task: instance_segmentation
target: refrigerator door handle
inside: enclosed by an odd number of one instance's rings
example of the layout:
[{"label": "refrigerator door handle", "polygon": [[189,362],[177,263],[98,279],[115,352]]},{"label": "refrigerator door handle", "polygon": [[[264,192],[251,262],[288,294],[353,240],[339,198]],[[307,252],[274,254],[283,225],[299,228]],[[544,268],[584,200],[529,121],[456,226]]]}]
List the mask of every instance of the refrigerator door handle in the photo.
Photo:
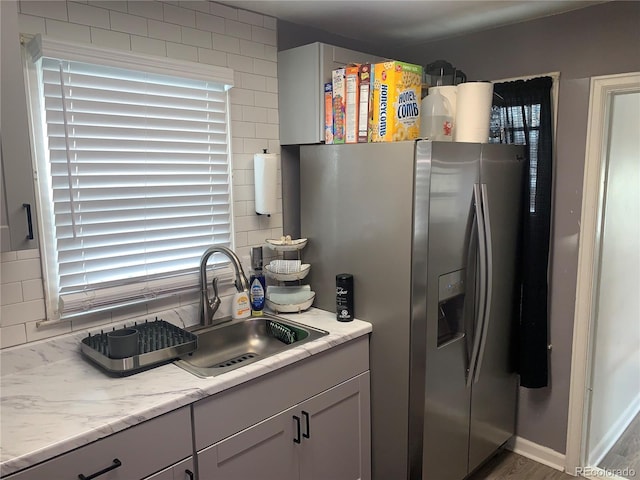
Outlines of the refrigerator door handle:
[{"label": "refrigerator door handle", "polygon": [[490,320],[492,297],[493,271],[492,239],[490,218],[489,211],[489,203],[486,184],[481,184],[481,191],[485,231],[486,257],[486,298],[483,324],[479,351],[478,356],[477,364],[474,375],[474,384],[478,381],[483,360]]},{"label": "refrigerator door handle", "polygon": [[482,196],[479,184],[474,184],[473,191],[478,240],[479,274],[479,285],[480,289],[478,307],[476,313],[476,322],[473,340],[473,346],[470,360],[469,369],[465,385],[469,388],[476,377],[475,373],[481,340],[481,334],[483,330],[484,318],[484,314],[486,306],[486,270],[487,266],[486,249],[486,242],[484,212],[482,204]]}]

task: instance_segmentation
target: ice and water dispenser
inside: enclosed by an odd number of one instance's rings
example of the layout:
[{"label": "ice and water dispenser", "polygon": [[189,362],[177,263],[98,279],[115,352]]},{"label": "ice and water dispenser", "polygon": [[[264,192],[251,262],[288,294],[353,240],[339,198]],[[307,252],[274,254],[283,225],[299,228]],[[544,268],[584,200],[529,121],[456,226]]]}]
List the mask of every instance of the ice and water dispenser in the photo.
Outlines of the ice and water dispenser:
[{"label": "ice and water dispenser", "polygon": [[464,320],[465,286],[465,270],[463,269],[439,276],[438,313],[438,331],[437,346],[441,347],[464,336],[465,327]]}]

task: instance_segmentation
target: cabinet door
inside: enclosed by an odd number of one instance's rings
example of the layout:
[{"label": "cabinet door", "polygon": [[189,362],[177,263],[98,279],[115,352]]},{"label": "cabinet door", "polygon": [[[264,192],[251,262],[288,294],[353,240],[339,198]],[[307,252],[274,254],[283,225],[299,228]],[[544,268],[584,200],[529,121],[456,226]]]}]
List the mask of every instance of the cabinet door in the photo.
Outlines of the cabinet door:
[{"label": "cabinet door", "polygon": [[297,433],[297,423],[293,417],[294,409],[289,409],[198,452],[198,459],[199,479],[204,480],[294,480],[299,478],[297,453],[294,447],[294,437]]},{"label": "cabinet door", "polygon": [[369,373],[367,372],[324,392],[300,404],[296,409],[301,415],[302,443],[299,447],[301,479],[306,480],[369,480],[371,476],[370,425],[370,388]]},{"label": "cabinet door", "polygon": [[[2,251],[15,250],[34,249],[38,247],[36,225],[34,173],[32,165],[26,95],[20,49],[20,39],[18,29],[18,18],[17,1],[0,1],[1,63],[2,76],[1,89],[2,105],[0,110],[1,136],[0,142],[2,171],[0,175],[4,184],[1,192],[7,197],[2,199],[6,208],[10,239],[3,238]],[[31,220],[30,224],[28,213],[30,210]],[[7,230],[4,224],[0,229]]]},{"label": "cabinet door", "polygon": [[186,459],[144,479],[145,480],[195,480],[195,473],[193,456]]}]

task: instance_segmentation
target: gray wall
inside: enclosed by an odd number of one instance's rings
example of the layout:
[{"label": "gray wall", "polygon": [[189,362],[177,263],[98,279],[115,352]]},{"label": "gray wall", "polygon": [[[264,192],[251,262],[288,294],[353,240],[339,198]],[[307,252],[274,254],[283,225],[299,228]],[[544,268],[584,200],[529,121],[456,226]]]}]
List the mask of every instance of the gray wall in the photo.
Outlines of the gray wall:
[{"label": "gray wall", "polygon": [[[555,175],[555,201],[550,274],[550,341],[553,346],[551,357],[551,385],[547,388],[535,390],[521,389],[517,435],[561,453],[565,452],[578,247],[588,110],[590,76],[640,71],[640,1],[606,3],[559,15],[396,51],[374,53],[424,65],[439,59],[445,59],[466,73],[469,79],[498,79],[560,71],[560,78]],[[331,36],[308,29],[279,22],[278,49],[284,49],[314,41],[332,42]],[[369,49],[335,36],[333,44],[365,51]]]}]

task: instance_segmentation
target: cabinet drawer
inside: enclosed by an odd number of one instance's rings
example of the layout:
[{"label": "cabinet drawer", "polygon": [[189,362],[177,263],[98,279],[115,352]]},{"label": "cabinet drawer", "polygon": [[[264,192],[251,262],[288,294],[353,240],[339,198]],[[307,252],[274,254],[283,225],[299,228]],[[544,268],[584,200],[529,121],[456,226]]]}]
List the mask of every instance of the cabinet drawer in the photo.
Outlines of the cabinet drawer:
[{"label": "cabinet drawer", "polygon": [[80,474],[88,477],[117,464],[116,459],[121,465],[97,477],[96,480],[130,480],[141,479],[170,465],[192,455],[190,412],[188,407],[184,407],[82,447],[6,478],[10,480],[41,480],[45,479],[68,480],[78,480]]},{"label": "cabinet drawer", "polygon": [[368,370],[369,366],[369,340],[368,335],[331,349],[225,392],[194,403],[194,433],[196,450],[200,450],[284,410],[331,387]]}]

